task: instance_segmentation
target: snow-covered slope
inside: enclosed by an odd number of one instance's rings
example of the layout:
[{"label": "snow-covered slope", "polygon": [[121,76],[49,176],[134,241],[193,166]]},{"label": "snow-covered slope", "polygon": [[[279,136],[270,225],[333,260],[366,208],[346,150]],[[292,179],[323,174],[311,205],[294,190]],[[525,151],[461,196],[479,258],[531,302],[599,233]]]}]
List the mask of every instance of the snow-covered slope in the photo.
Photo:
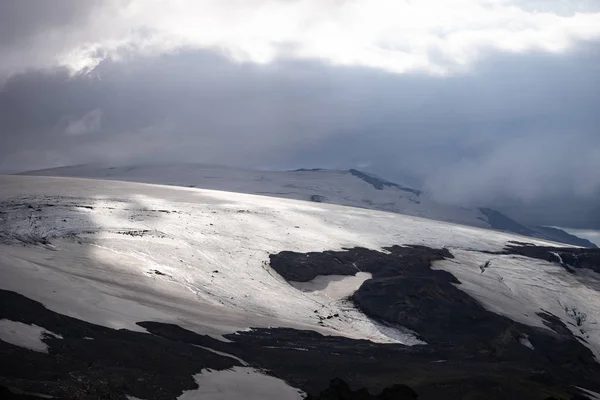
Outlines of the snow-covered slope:
[{"label": "snow-covered slope", "polygon": [[[393,244],[424,244],[435,247],[471,248],[475,236],[486,235],[478,240],[479,250],[501,250],[504,244],[513,237],[499,233],[405,216],[362,209],[227,192],[116,182],[71,179],[3,176],[1,180],[3,202],[0,235],[4,243],[0,257],[3,266],[21,264],[17,276],[12,277],[13,270],[6,271],[1,285],[7,285],[13,279],[25,279],[20,276],[30,266],[39,273],[41,264],[49,267],[50,277],[42,273],[40,285],[36,285],[36,275],[27,278],[27,292],[45,303],[65,304],[69,298],[78,297],[81,304],[68,305],[77,317],[117,327],[135,328],[138,309],[162,320],[188,320],[185,305],[192,302],[204,325],[192,328],[216,334],[232,332],[252,326],[289,326],[382,341],[391,340],[372,322],[355,312],[348,320],[321,327],[312,310],[324,302],[332,314],[351,306],[305,296],[278,277],[265,265],[270,254],[285,250],[302,252],[331,250],[359,246],[376,249]],[[85,281],[103,281],[109,292],[99,293],[92,286],[86,295],[74,295],[79,287],[60,278],[65,275],[70,277],[74,274]],[[50,299],[42,297],[50,279],[62,289]],[[185,313],[180,318],[170,312],[172,296],[177,296],[178,313]],[[13,243],[53,244],[52,246],[22,247]],[[108,303],[99,314],[94,309],[99,301]],[[147,310],[148,297],[161,306]],[[232,310],[233,315],[216,312],[224,307]],[[126,315],[131,306],[135,311],[131,319]],[[198,299],[206,310],[195,305]],[[123,297],[131,299],[121,305]]]},{"label": "snow-covered slope", "polygon": [[[269,266],[269,256],[282,251],[317,252],[356,247],[379,250],[386,246],[410,244],[449,249],[455,258],[434,262],[434,268],[449,271],[464,283],[457,286],[490,310],[520,323],[551,331],[538,313],[542,311],[555,315],[586,346],[600,357],[600,276],[586,269],[570,275],[560,264],[500,253],[492,256],[488,252],[501,252],[510,241],[526,241],[543,246],[555,244],[494,231],[373,210],[229,192],[113,181],[48,177],[0,176],[0,289],[13,291],[39,302],[52,311],[106,327],[145,332],[139,321],[169,323],[227,342],[223,335],[255,328],[287,327],[382,343],[423,344],[418,332],[378,322],[364,314],[348,297],[371,275],[357,270],[356,276],[322,277],[309,284],[290,284]],[[257,192],[280,186],[276,172],[263,180],[251,180],[234,170],[231,177],[241,190]],[[339,181],[340,173],[322,171],[315,183],[315,194],[344,197],[333,184]],[[586,318],[579,324],[573,324],[573,310]],[[0,325],[0,339],[15,336]],[[361,191],[365,182],[346,176]],[[227,185],[220,174],[212,186]],[[406,205],[414,204],[412,194],[406,192]],[[492,258],[491,266],[483,273],[481,266]],[[308,178],[298,171],[299,180],[305,185]],[[332,185],[323,193],[328,176]]]},{"label": "snow-covered slope", "polygon": [[558,229],[551,231],[547,229],[526,226],[493,209],[473,207],[469,208],[443,204],[435,201],[426,193],[400,185],[354,169],[346,170],[303,169],[292,171],[259,171],[200,164],[167,164],[165,165],[143,165],[120,167],[105,167],[94,165],[79,165],[27,172],[24,175],[77,177],[128,181],[183,186],[236,192],[335,204],[392,212],[479,227],[487,228],[580,246],[595,247],[592,243],[568,234]]},{"label": "snow-covered slope", "polygon": [[477,209],[469,209],[439,204],[423,193],[375,177],[371,180],[371,176],[356,170],[343,171],[336,170],[259,171],[200,164],[172,164],[168,165],[147,165],[120,167],[100,167],[93,165],[80,165],[28,172],[27,175],[76,177],[117,180],[193,187],[311,201],[380,210],[481,227],[491,227],[485,215]]}]

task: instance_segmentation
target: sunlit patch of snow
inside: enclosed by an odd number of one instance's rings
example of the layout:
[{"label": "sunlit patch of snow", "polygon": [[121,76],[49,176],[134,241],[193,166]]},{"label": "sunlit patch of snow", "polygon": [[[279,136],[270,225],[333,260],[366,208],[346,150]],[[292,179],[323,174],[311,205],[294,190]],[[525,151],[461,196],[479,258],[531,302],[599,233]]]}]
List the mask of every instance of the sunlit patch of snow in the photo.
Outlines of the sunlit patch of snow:
[{"label": "sunlit patch of snow", "polygon": [[519,338],[519,342],[524,346],[532,350],[534,350],[535,349],[531,342],[530,341],[527,335],[523,336],[524,337]]},{"label": "sunlit patch of snow", "polygon": [[318,276],[307,282],[290,282],[290,284],[301,291],[311,293],[312,295],[331,300],[340,300],[355,293],[365,281],[371,279],[372,275],[370,273],[362,272],[358,272],[353,276],[338,275]]},{"label": "sunlit patch of snow", "polygon": [[403,344],[407,346],[423,345],[428,344],[424,341],[418,339],[416,333],[404,327],[400,326],[393,326],[387,325],[373,320],[371,321],[378,330],[384,335],[390,338],[394,342]]},{"label": "sunlit patch of snow", "polygon": [[595,392],[581,387],[575,387],[579,390],[587,397],[591,400],[600,400],[600,393]]},{"label": "sunlit patch of snow", "polygon": [[270,399],[293,400],[304,398],[303,392],[288,385],[282,380],[266,375],[255,369],[244,367],[235,367],[229,370],[217,371],[206,369],[202,373],[195,375],[195,379],[199,387],[198,389],[184,392],[177,400],[227,400],[236,399],[259,400]]},{"label": "sunlit patch of snow", "polygon": [[[474,226],[489,227],[486,217],[476,208],[470,209],[438,203],[424,192],[419,195],[393,187],[385,187],[381,190],[376,189],[370,184],[346,171],[327,170],[307,171],[256,171],[211,165],[193,164],[152,165],[106,168],[90,165],[71,166],[32,172],[32,174],[92,178],[194,187],[232,192],[264,195],[291,199],[308,200],[316,196],[327,203],[387,211],[451,222],[463,223]],[[306,207],[310,207],[312,203],[304,203]]]},{"label": "sunlit patch of snow", "polygon": [[551,252],[551,254],[552,254],[557,257],[557,258],[559,261],[559,263],[563,264],[563,262],[562,258],[559,253],[555,252]]},{"label": "sunlit patch of snow", "polygon": [[47,353],[48,351],[48,345],[41,340],[45,334],[57,338],[62,339],[62,336],[53,333],[48,331],[43,328],[33,324],[30,325],[19,322],[6,319],[0,319],[0,339],[8,343],[21,347],[40,352]]},{"label": "sunlit patch of snow", "polygon": [[230,358],[234,359],[244,366],[249,366],[249,364],[245,361],[238,357],[227,353],[215,350],[211,348],[197,345],[195,346],[219,355]]}]

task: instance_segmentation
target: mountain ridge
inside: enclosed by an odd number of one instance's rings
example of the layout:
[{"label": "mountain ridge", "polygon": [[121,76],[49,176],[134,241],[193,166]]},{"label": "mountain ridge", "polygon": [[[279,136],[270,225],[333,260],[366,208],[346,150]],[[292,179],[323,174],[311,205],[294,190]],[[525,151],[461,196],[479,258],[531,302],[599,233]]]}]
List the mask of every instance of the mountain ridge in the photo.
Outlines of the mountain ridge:
[{"label": "mountain ridge", "polygon": [[120,166],[111,166],[86,164],[23,172],[16,175],[79,177],[163,184],[221,190],[350,206],[391,212],[515,233],[572,245],[595,248],[595,244],[555,228],[551,230],[541,227],[530,227],[520,223],[498,211],[484,207],[467,208],[441,204],[420,190],[411,188],[356,169],[340,170],[317,168],[304,168],[288,171],[262,171],[204,164],[184,163],[186,164],[155,164]]}]

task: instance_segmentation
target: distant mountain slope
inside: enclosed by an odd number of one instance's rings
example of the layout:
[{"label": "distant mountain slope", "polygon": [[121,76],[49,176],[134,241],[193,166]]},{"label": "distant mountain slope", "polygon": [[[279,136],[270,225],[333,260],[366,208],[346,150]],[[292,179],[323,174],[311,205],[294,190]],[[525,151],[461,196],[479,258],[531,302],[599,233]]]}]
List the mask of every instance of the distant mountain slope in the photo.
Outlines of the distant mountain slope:
[{"label": "distant mountain slope", "polygon": [[220,190],[350,206],[392,212],[478,227],[493,229],[581,246],[584,242],[572,235],[564,234],[528,227],[495,210],[487,208],[466,208],[438,203],[425,193],[355,169],[346,170],[302,169],[291,171],[260,171],[201,164],[169,164],[165,165],[143,165],[112,167],[93,165],[78,165],[26,172],[20,175],[76,177],[127,181],[162,184]]},{"label": "distant mountain slope", "polygon": [[487,216],[488,221],[493,229],[510,232],[517,233],[525,236],[538,237],[544,237],[534,230],[528,227],[523,225],[501,213],[495,210],[487,208],[480,208],[479,210]]},{"label": "distant mountain slope", "polygon": [[382,190],[387,187],[394,188],[412,193],[418,196],[421,194],[421,191],[398,185],[398,184],[382,179],[376,176],[359,171],[355,169],[351,169],[347,172],[349,172],[353,175],[358,177],[370,184],[377,190]]},{"label": "distant mountain slope", "polygon": [[22,175],[77,177],[104,179],[184,186],[303,200],[342,205],[386,211],[463,224],[480,227],[489,228],[485,215],[478,210],[440,204],[417,190],[411,189],[356,170],[327,170],[323,169],[286,171],[259,171],[200,164],[172,164],[168,165],[148,165],[113,167],[102,167],[91,165],[72,166],[29,172]]},{"label": "distant mountain slope", "polygon": [[541,226],[538,226],[534,228],[546,237],[554,241],[558,242],[567,243],[583,247],[593,248],[597,248],[596,244],[584,238],[576,236],[557,228]]},{"label": "distant mountain slope", "polygon": [[522,224],[493,209],[485,208],[480,208],[480,211],[486,215],[492,229],[520,234],[526,236],[545,239],[561,243],[590,248],[598,248],[595,244],[590,241],[568,233],[560,229],[556,228],[539,226],[535,227],[529,227]]}]

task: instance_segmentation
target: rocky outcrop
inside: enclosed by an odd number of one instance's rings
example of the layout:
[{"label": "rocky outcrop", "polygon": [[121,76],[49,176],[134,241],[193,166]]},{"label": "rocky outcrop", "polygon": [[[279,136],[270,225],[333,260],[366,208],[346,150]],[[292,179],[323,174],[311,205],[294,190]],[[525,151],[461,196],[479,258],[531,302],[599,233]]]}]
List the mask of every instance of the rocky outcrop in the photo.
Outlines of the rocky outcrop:
[{"label": "rocky outcrop", "polygon": [[318,395],[309,395],[305,400],[413,400],[418,398],[418,395],[409,387],[405,385],[397,384],[384,389],[379,395],[372,395],[364,388],[354,391],[350,388],[348,384],[339,378],[335,378],[330,381],[328,388],[323,391]]},{"label": "rocky outcrop", "polygon": [[359,178],[368,183],[378,190],[382,190],[387,187],[394,188],[404,191],[412,193],[418,196],[421,194],[421,191],[403,186],[397,184],[367,173],[355,169],[351,169],[347,171],[353,175]]},{"label": "rocky outcrop", "polygon": [[540,246],[519,242],[512,242],[499,254],[513,254],[560,264],[563,268],[572,273],[579,269],[585,268],[600,273],[600,249],[596,248],[574,248],[562,247]]},{"label": "rocky outcrop", "polygon": [[[433,261],[454,257],[447,249],[433,249],[423,246],[393,246],[386,249],[390,254],[363,248],[354,248],[341,251],[332,251],[301,253],[286,251],[270,255],[270,264],[273,269],[288,281],[307,282],[319,275],[354,275],[358,272],[369,272],[376,278],[394,277],[408,272],[416,274],[426,273],[435,276],[447,275],[445,271],[433,271],[425,272]],[[448,279],[452,279],[449,273]]]}]

